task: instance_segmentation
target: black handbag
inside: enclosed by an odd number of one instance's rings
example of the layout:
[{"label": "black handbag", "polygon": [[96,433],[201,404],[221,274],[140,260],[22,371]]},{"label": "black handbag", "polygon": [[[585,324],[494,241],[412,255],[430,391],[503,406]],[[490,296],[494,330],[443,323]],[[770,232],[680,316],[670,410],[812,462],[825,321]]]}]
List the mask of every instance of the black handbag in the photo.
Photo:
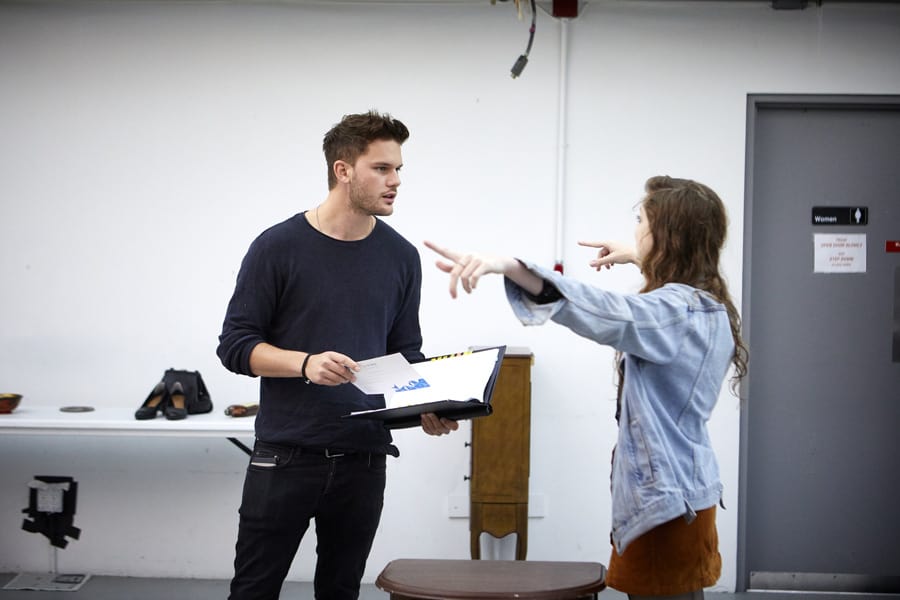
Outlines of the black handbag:
[{"label": "black handbag", "polygon": [[166,390],[171,390],[173,385],[177,382],[181,383],[185,396],[185,407],[188,414],[201,414],[211,412],[213,407],[210,394],[199,371],[179,370],[170,368],[165,371],[163,381]]}]

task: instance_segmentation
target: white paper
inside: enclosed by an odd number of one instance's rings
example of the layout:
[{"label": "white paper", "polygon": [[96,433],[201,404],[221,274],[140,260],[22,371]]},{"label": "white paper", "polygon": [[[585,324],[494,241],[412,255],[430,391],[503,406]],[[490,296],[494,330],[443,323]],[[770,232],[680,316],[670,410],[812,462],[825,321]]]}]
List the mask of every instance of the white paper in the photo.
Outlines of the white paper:
[{"label": "white paper", "polygon": [[390,355],[359,361],[360,370],[354,373],[356,380],[352,383],[362,391],[369,395],[383,394],[388,395],[403,386],[415,385],[420,376],[401,353],[396,353]]},{"label": "white paper", "polygon": [[495,367],[499,349],[493,348],[475,352],[466,352],[442,358],[438,358],[412,365],[399,353],[358,362],[363,368],[356,374],[357,380],[353,384],[367,394],[385,394],[387,407],[392,408],[443,400],[457,400],[466,401],[472,399],[482,400],[485,387]]},{"label": "white paper", "polygon": [[866,234],[814,234],[814,273],[866,273]]},{"label": "white paper", "polygon": [[52,591],[76,591],[80,589],[86,581],[90,578],[90,574],[67,574],[45,573],[20,573],[1,589],[6,590]]},{"label": "white paper", "polygon": [[417,388],[398,391],[386,400],[390,408],[443,400],[453,400],[466,401],[472,399],[482,400],[485,387],[493,371],[497,358],[497,349],[488,349],[414,364],[414,368],[427,383],[428,387],[421,386]]}]

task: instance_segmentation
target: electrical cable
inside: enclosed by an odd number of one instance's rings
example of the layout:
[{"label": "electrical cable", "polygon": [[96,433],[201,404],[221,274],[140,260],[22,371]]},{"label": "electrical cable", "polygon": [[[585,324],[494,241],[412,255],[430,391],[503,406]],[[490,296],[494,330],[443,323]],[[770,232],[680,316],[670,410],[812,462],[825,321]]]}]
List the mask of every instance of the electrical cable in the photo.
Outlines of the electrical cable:
[{"label": "electrical cable", "polygon": [[535,0],[531,0],[532,21],[528,43],[524,54],[520,55],[511,69],[511,77],[515,79],[522,73],[527,63],[529,54],[531,50],[536,29],[536,5]]}]

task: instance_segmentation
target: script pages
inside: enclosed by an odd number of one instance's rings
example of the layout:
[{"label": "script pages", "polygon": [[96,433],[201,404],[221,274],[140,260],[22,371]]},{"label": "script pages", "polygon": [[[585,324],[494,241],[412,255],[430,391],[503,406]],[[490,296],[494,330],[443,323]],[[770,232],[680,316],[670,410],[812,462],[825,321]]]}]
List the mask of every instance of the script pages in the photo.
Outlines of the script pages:
[{"label": "script pages", "polygon": [[411,364],[399,353],[358,362],[361,367],[354,385],[367,394],[384,394],[387,408],[350,413],[345,417],[383,420],[386,427],[395,428],[419,425],[421,413],[432,412],[440,416],[458,420],[490,415],[490,401],[506,346],[498,346],[435,357]]}]

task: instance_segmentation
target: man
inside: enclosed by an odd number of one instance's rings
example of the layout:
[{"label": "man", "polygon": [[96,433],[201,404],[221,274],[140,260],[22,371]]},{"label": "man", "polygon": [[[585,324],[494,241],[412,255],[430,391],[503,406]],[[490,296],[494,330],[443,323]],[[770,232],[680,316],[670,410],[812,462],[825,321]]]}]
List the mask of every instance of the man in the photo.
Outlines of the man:
[{"label": "man", "polygon": [[[325,600],[356,599],[383,505],[386,455],[399,455],[389,431],[376,421],[341,419],[347,412],[384,407],[383,396],[367,396],[352,385],[359,360],[400,351],[408,360],[422,359],[419,317],[421,266],[417,249],[378,217],[391,215],[400,182],[401,146],[410,133],[404,124],[388,115],[372,112],[346,116],[325,135],[323,148],[328,168],[328,195],[322,203],[264,231],[252,244],[243,261],[224,322],[217,354],[229,371],[261,378],[255,444],[245,478],[230,600],[276,599],[310,520],[315,518],[318,554],[314,584],[316,597]],[[457,429],[457,423],[430,414],[422,416],[422,429],[433,436]]]}]

